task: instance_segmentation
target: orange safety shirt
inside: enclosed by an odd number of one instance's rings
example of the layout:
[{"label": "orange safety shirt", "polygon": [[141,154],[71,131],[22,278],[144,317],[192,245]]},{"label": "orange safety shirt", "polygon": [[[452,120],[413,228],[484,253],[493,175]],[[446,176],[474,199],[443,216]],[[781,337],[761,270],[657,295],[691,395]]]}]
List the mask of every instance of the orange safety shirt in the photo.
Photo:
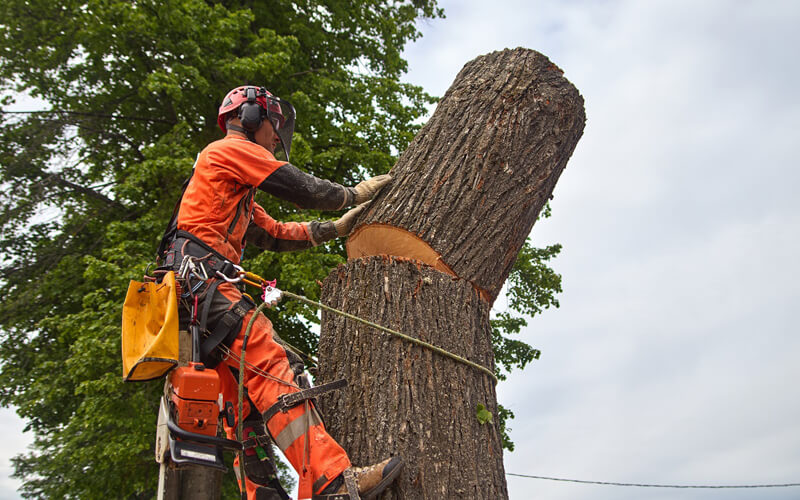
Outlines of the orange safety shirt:
[{"label": "orange safety shirt", "polygon": [[254,200],[255,189],[269,176],[287,162],[279,161],[266,149],[239,136],[229,135],[222,139],[211,143],[198,155],[193,175],[183,195],[177,219],[177,228],[191,233],[236,265],[240,262],[244,243],[244,236],[251,222],[264,230],[273,238],[281,240],[311,241],[307,223],[288,222],[284,223],[275,221]]}]

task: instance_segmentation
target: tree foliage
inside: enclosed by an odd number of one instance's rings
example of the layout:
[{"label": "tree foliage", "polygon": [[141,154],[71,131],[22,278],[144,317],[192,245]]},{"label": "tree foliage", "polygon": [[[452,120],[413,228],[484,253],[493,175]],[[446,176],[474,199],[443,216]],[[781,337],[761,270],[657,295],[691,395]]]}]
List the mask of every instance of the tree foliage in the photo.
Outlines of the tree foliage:
[{"label": "tree foliage", "polygon": [[[4,0],[0,5],[0,86],[4,108],[13,103],[13,95],[26,94],[44,101],[46,111],[28,114],[0,113],[0,336],[0,405],[14,405],[36,437],[32,451],[14,459],[16,475],[24,480],[23,495],[32,498],[106,498],[111,491],[119,498],[152,498],[158,473],[151,456],[160,383],[122,384],[119,359],[121,306],[129,279],[139,278],[151,260],[184,178],[188,176],[196,153],[221,134],[216,125],[216,108],[228,89],[244,83],[263,85],[293,103],[299,113],[291,163],[316,175],[350,185],[367,175],[386,172],[417,131],[419,122],[435,99],[418,87],[400,81],[408,66],[401,53],[406,43],[417,38],[416,20],[444,15],[433,0],[380,1],[192,0]],[[318,281],[345,258],[340,240],[299,254],[246,253],[246,266],[263,276],[277,278],[282,287],[317,299]],[[317,321],[316,311],[290,301],[271,314],[276,328],[286,340],[309,353],[316,349],[316,336],[309,326]],[[546,297],[554,282],[536,282],[535,267],[552,254],[532,252],[509,289]],[[257,201],[278,220],[305,220],[330,216],[293,208],[261,194]],[[508,368],[526,364],[525,344],[497,341],[499,363]],[[497,326],[498,338],[515,331],[512,321]],[[535,312],[523,298],[516,311]]]}]

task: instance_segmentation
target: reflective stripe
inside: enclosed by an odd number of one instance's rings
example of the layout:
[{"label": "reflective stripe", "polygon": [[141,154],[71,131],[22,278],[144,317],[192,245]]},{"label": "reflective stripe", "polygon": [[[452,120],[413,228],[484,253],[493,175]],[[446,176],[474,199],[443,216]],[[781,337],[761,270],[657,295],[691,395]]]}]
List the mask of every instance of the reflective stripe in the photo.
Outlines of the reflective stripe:
[{"label": "reflective stripe", "polygon": [[[306,424],[306,413],[297,417],[282,430],[275,439],[276,445],[283,451],[287,450],[292,445],[296,439],[305,434],[307,429]],[[313,407],[309,408],[310,426],[320,425],[322,421],[315,409]]]}]

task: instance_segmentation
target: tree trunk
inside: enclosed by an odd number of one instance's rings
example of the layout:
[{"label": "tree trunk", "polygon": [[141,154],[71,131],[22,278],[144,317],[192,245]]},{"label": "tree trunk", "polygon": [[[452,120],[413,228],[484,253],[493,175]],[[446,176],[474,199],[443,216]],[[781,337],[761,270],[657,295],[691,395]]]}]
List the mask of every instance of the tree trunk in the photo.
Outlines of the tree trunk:
[{"label": "tree trunk", "polygon": [[[356,465],[368,465],[398,452],[407,461],[402,479],[388,498],[408,499],[427,498],[501,499],[507,497],[499,432],[496,422],[481,424],[475,415],[480,403],[496,416],[496,397],[493,379],[483,372],[340,316],[324,311],[322,321],[325,334],[320,339],[320,377],[327,381],[348,378],[349,387],[321,401],[326,423]],[[488,368],[493,367],[487,304],[469,283],[411,261],[380,257],[352,260],[325,279],[322,291],[328,305],[435,345]]]},{"label": "tree trunk", "polygon": [[540,53],[525,48],[492,53],[478,58],[465,65],[429,120],[392,169],[393,181],[365,211],[347,243],[348,257],[387,254],[414,258],[473,283],[490,303],[496,298],[512,267],[518,253],[582,134],[585,118],[582,98],[575,87],[562,76],[562,71]]},{"label": "tree trunk", "polygon": [[158,500],[219,500],[221,496],[221,490],[224,472],[205,467],[199,466],[190,466],[180,469],[175,468],[172,464],[161,466],[160,470]]},{"label": "tree trunk", "polygon": [[[347,244],[349,261],[325,278],[322,299],[331,306],[416,337],[491,369],[494,365],[488,311],[504,283],[523,244],[582,133],[585,120],[582,97],[546,57],[532,50],[514,49],[478,57],[464,67],[434,113],[392,170],[394,180],[364,212]],[[398,453],[405,459],[406,469],[384,498],[421,499],[460,498],[489,499],[507,498],[494,382],[485,372],[328,312],[322,314],[319,379],[322,383],[347,377],[349,388],[321,400],[329,431],[346,449],[355,465],[365,465]],[[476,414],[481,404],[494,416],[494,421],[481,423]]]}]

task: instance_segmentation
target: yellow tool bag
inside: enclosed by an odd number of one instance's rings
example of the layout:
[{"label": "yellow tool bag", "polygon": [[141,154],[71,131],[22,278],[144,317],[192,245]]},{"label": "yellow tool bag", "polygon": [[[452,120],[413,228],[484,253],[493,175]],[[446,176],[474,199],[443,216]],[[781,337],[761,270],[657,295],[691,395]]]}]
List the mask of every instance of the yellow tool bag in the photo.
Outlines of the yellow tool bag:
[{"label": "yellow tool bag", "polygon": [[179,327],[175,275],[171,270],[164,277],[161,283],[131,281],[123,307],[122,324],[122,347],[123,381],[145,381],[158,378],[178,364],[179,354]]}]

